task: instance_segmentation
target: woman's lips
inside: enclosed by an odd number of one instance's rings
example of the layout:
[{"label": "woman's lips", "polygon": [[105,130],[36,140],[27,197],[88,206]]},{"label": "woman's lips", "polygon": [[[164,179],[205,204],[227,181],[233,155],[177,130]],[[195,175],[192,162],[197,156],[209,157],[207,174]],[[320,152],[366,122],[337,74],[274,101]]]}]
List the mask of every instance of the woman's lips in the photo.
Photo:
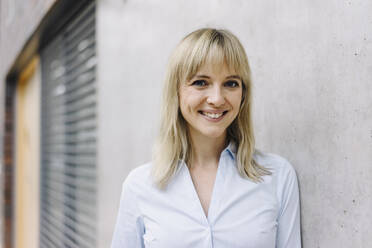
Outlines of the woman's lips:
[{"label": "woman's lips", "polygon": [[211,112],[207,111],[198,111],[200,114],[208,120],[211,121],[216,122],[222,119],[224,116],[228,111],[215,111]]}]

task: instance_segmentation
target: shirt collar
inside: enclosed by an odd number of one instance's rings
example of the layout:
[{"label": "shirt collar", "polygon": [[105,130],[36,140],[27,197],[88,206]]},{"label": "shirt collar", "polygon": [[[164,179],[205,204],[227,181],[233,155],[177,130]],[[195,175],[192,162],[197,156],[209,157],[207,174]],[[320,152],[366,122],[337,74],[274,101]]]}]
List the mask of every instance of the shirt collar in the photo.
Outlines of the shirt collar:
[{"label": "shirt collar", "polygon": [[[236,143],[234,141],[230,141],[228,145],[223,151],[222,153],[228,153],[230,157],[234,160],[236,159],[236,152],[237,154]],[[185,161],[180,159],[179,162],[178,168],[179,167],[185,166],[187,167],[186,163]]]},{"label": "shirt collar", "polygon": [[234,141],[230,141],[228,146],[225,149],[231,157],[234,161],[236,157],[237,148],[236,150],[236,143]]}]

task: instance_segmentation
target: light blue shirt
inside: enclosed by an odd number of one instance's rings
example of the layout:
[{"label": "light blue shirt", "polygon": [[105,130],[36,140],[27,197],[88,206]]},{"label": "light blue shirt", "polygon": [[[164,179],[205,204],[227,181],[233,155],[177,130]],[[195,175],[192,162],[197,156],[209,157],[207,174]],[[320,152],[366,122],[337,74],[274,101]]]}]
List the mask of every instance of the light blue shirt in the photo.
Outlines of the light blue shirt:
[{"label": "light blue shirt", "polygon": [[153,185],[150,175],[151,163],[146,164],[131,171],[123,184],[119,211],[111,247],[116,248],[248,248],[301,248],[299,191],[295,171],[288,161],[278,155],[256,152],[253,157],[258,163],[271,171],[272,175],[262,177],[264,181],[260,183],[255,183],[248,179],[242,178],[238,173],[236,165],[236,148],[231,142],[221,154],[207,218],[204,212],[192,181],[188,168],[185,163],[180,162],[178,172],[164,191],[158,189]]}]

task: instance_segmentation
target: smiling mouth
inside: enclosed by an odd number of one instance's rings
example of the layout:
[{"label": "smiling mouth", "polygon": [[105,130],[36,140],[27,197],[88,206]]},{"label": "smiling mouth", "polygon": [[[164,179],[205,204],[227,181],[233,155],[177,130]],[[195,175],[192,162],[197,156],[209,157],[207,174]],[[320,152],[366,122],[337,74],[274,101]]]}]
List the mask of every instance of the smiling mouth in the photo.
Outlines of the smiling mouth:
[{"label": "smiling mouth", "polygon": [[213,113],[201,111],[197,111],[201,114],[212,119],[218,119],[227,113],[229,111],[224,111],[220,113]]}]

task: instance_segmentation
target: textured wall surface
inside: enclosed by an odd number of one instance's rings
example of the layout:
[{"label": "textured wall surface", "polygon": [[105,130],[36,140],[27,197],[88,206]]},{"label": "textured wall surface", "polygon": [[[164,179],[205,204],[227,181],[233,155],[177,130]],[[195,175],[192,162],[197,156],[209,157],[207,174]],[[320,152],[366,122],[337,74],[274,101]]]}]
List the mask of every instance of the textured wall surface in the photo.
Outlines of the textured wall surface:
[{"label": "textured wall surface", "polygon": [[35,30],[44,16],[56,0],[36,0],[30,1],[2,0],[0,3],[0,54],[1,58],[0,63],[0,72],[1,80],[4,81],[5,75],[8,71],[28,39]]},{"label": "textured wall surface", "polygon": [[150,159],[151,144],[156,134],[162,81],[168,56],[179,40],[187,33],[197,28],[208,26],[229,29],[240,38],[246,49],[252,67],[254,83],[254,113],[258,147],[282,155],[292,162],[298,174],[301,189],[303,242],[305,248],[361,248],[372,247],[372,215],[369,210],[372,205],[372,59],[372,2],[368,0],[335,1],[331,0],[297,1],[227,1],[191,1],[103,0],[99,2],[97,17],[99,66],[98,64],[100,121],[99,160],[100,191],[99,232],[100,248],[109,246],[117,211],[122,181],[130,170]]}]

